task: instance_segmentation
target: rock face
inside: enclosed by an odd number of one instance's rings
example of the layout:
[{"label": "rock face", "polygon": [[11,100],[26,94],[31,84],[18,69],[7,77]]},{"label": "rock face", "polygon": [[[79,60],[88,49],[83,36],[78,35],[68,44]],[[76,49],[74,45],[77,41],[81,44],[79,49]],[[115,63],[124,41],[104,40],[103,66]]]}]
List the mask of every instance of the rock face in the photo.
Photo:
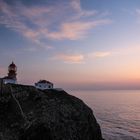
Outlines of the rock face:
[{"label": "rock face", "polygon": [[31,86],[15,85],[5,85],[3,88],[3,93],[0,98],[0,140],[36,140],[34,139],[41,140],[103,140],[101,135],[101,131],[99,126],[93,114],[91,109],[87,106],[79,99],[66,93],[65,91],[49,90],[41,91]]}]

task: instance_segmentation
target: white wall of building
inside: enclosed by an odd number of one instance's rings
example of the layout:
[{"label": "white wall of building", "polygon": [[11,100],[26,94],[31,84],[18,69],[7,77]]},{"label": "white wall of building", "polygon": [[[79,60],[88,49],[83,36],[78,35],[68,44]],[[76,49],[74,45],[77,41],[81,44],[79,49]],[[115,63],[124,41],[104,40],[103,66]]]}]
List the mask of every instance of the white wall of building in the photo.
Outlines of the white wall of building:
[{"label": "white wall of building", "polygon": [[6,84],[10,83],[13,84],[17,84],[17,80],[11,79],[3,79],[3,83]]},{"label": "white wall of building", "polygon": [[49,89],[53,89],[53,84],[47,83],[35,83],[35,87],[42,90]]}]

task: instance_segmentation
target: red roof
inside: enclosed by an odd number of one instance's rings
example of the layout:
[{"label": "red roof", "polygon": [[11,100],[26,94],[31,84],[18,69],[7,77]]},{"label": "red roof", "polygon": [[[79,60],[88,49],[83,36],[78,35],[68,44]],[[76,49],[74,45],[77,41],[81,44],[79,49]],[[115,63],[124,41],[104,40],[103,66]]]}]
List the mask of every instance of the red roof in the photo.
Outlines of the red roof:
[{"label": "red roof", "polygon": [[53,84],[50,82],[45,80],[41,80],[37,83],[42,83]]},{"label": "red roof", "polygon": [[16,66],[13,61],[12,62],[9,66],[10,67],[14,67],[15,69]]}]

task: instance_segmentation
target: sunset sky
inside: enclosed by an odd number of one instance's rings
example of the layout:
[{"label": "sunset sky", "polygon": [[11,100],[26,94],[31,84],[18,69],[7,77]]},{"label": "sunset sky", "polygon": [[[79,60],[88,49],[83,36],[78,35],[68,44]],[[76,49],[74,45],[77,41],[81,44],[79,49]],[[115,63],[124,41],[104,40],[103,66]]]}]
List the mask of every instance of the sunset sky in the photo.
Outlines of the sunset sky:
[{"label": "sunset sky", "polygon": [[18,82],[24,84],[32,84],[41,79],[45,79],[54,83],[56,87],[61,87],[67,89],[136,89],[140,88],[140,0],[0,0],[0,77],[7,75],[7,67],[13,60],[18,68]]}]

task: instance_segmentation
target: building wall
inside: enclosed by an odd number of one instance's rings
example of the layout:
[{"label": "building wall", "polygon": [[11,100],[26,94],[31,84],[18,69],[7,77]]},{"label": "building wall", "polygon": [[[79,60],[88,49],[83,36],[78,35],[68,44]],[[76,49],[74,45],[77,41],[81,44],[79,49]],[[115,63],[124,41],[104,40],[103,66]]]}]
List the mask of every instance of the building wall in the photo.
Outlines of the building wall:
[{"label": "building wall", "polygon": [[48,89],[52,89],[53,88],[53,84],[43,83],[37,83],[36,82],[35,87],[42,90]]},{"label": "building wall", "polygon": [[3,79],[3,83],[6,84],[10,83],[13,84],[17,84],[17,80],[11,79]]}]

